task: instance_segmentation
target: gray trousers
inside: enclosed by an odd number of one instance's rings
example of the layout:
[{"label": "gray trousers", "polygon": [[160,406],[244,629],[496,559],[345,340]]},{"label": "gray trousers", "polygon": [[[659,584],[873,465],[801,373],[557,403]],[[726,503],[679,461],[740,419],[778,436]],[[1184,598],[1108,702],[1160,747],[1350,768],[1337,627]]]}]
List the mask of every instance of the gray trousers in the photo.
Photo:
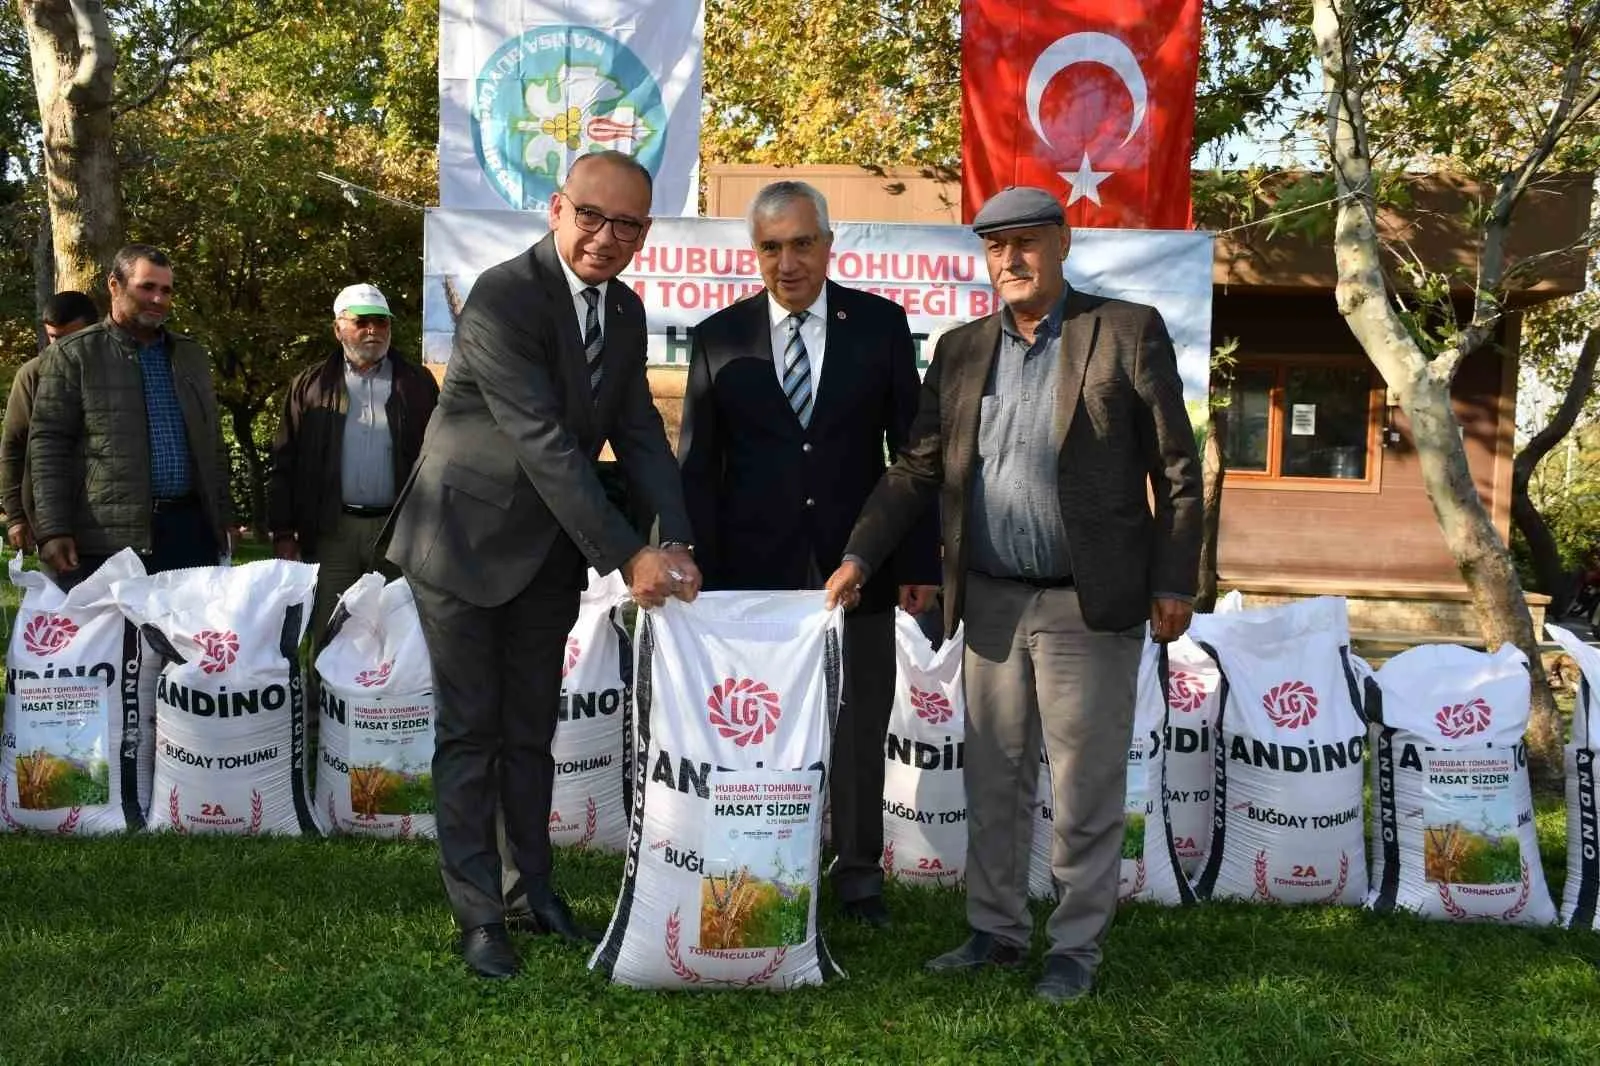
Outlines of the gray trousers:
[{"label": "gray trousers", "polygon": [[333,610],[340,596],[364,574],[377,570],[389,580],[399,576],[399,570],[375,551],[375,543],[386,521],[384,517],[362,517],[341,512],[333,527],[322,531],[317,539],[315,551],[306,555],[305,561],[319,565],[317,589],[310,623],[310,634],[314,649],[319,646]]},{"label": "gray trousers", "polygon": [[1032,819],[1041,743],[1049,756],[1054,810],[1053,875],[1060,898],[1047,924],[1050,954],[1074,958],[1094,971],[1118,901],[1127,753],[1131,744],[1136,681],[1144,627],[1121,632],[1092,632],[1083,623],[1075,589],[1044,589],[969,572],[963,615],[966,644],[964,663],[967,710],[964,775],[968,796],[967,914],[971,928],[1005,943],[1026,948],[1034,929],[1027,906]]}]

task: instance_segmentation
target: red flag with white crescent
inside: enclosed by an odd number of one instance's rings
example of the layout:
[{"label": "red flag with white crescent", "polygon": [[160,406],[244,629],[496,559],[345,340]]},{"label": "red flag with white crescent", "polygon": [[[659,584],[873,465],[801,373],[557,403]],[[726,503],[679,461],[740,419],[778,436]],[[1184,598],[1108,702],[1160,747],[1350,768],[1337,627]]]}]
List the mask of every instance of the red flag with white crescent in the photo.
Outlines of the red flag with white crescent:
[{"label": "red flag with white crescent", "polygon": [[1184,229],[1191,225],[1190,176],[1202,0],[962,0],[963,217],[969,222],[988,198],[1010,185],[1034,185],[1059,194],[1073,226]]}]

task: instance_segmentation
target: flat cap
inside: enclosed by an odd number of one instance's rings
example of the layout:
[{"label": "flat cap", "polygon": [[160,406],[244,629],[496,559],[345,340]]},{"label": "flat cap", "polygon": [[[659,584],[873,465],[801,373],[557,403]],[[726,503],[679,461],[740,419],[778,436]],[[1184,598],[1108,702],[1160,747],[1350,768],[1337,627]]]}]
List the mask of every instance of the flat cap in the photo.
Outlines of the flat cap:
[{"label": "flat cap", "polygon": [[974,219],[971,228],[978,235],[1009,229],[1045,225],[1062,225],[1065,220],[1063,208],[1057,198],[1043,189],[1027,186],[1011,186],[994,195],[981,208]]}]

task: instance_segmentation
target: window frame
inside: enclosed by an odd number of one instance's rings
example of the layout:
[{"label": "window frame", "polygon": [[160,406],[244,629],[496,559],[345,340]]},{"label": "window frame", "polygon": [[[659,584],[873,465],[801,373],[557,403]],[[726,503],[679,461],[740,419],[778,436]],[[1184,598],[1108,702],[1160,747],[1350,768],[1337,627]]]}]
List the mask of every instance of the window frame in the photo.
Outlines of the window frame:
[{"label": "window frame", "polygon": [[[1304,357],[1241,357],[1234,372],[1271,372],[1274,382],[1268,392],[1267,470],[1263,471],[1242,469],[1228,466],[1223,487],[1257,490],[1377,493],[1381,491],[1385,386],[1375,367],[1363,355],[1323,355]],[[1282,475],[1283,437],[1287,430],[1286,377],[1289,371],[1307,367],[1365,370],[1369,378],[1365,477],[1360,479]]]}]

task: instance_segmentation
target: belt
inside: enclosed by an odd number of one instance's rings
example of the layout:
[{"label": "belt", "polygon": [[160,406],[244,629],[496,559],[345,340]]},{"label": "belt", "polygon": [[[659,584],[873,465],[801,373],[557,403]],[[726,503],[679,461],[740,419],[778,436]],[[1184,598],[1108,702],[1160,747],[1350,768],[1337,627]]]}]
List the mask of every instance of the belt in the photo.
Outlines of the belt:
[{"label": "belt", "polygon": [[392,508],[387,506],[383,507],[345,504],[342,508],[344,514],[365,518],[387,518]]},{"label": "belt", "polygon": [[177,497],[161,498],[157,497],[152,500],[152,512],[157,514],[170,512],[198,506],[200,502],[198,495],[193,493]]},{"label": "belt", "polygon": [[974,571],[992,579],[1017,583],[1040,589],[1056,589],[1073,587],[1075,583],[1073,577],[1031,577],[1015,575],[994,575],[981,571]]}]

